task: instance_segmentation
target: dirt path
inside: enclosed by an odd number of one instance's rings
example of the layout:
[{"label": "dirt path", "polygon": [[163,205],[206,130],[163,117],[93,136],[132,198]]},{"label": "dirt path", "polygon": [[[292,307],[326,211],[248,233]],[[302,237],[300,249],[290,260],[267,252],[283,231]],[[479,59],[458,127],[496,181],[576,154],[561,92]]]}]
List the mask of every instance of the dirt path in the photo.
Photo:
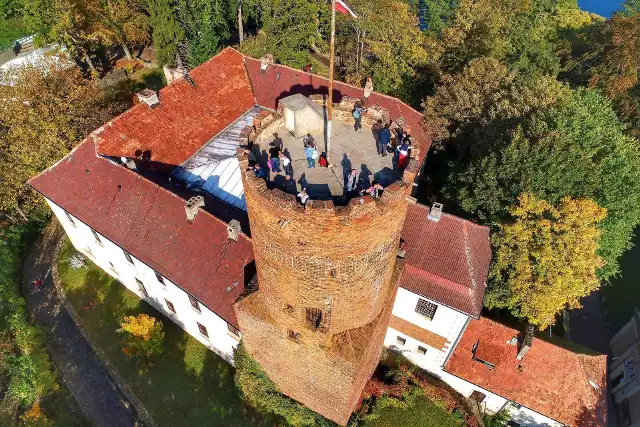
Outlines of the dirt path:
[{"label": "dirt path", "polygon": [[[28,309],[34,321],[44,327],[48,334],[47,344],[51,358],[87,416],[98,427],[121,427],[142,426],[132,406],[119,391],[109,374],[81,333],[62,303],[52,283],[51,266],[55,259],[56,246],[64,234],[61,226],[54,218],[30,250],[23,269],[23,292],[26,297]],[[43,284],[35,289],[32,283],[38,279],[43,280]]]}]

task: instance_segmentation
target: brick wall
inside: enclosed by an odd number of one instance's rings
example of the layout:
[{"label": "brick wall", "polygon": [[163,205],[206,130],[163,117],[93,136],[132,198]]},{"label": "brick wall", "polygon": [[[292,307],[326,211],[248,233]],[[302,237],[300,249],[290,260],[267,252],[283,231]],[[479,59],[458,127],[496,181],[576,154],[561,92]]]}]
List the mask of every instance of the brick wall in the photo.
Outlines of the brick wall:
[{"label": "brick wall", "polygon": [[[254,177],[254,172],[242,173],[257,270],[259,290],[238,302],[235,308],[247,350],[262,366],[267,374],[283,392],[330,419],[344,425],[357,403],[363,386],[377,365],[396,291],[399,267],[396,262],[396,252],[415,173],[411,168],[402,180],[386,188],[381,198],[362,197],[353,199],[347,206],[335,207],[331,201],[310,201],[305,209],[298,206],[294,195],[267,189],[265,181]],[[247,169],[247,159],[240,155],[241,170]]]}]

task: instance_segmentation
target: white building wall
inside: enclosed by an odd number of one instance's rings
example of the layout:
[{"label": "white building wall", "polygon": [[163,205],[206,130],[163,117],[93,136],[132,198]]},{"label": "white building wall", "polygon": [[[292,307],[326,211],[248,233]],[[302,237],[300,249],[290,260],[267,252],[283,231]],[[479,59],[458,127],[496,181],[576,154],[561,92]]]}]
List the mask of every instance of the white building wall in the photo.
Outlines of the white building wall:
[{"label": "white building wall", "polygon": [[[443,337],[449,341],[443,350],[435,348],[392,328],[388,329],[385,339],[385,346],[401,353],[413,363],[425,369],[443,366],[453,347],[466,326],[469,316],[465,314],[440,304],[435,301],[425,298],[403,288],[399,288],[393,308],[392,314],[396,316]],[[437,305],[434,317],[430,319],[415,310],[420,298]],[[397,336],[401,336],[407,340],[404,347],[397,343]],[[418,345],[428,350],[425,355],[418,353]]]},{"label": "white building wall", "polygon": [[[239,338],[229,331],[226,321],[221,318],[200,302],[200,313],[191,305],[188,294],[164,276],[164,285],[156,279],[155,271],[131,255],[133,264],[127,260],[121,248],[113,243],[104,236],[99,235],[101,243],[97,242],[90,227],[73,217],[73,225],[65,211],[54,203],[47,199],[48,203],[62,225],[75,248],[84,254],[103,270],[130,290],[150,304],[196,339],[233,365],[233,353],[239,342]],[[198,323],[202,324],[208,332],[208,338],[201,334],[198,327]],[[135,278],[142,282],[148,295],[144,296]],[[176,314],[170,311],[165,300],[171,302],[175,308]]]}]

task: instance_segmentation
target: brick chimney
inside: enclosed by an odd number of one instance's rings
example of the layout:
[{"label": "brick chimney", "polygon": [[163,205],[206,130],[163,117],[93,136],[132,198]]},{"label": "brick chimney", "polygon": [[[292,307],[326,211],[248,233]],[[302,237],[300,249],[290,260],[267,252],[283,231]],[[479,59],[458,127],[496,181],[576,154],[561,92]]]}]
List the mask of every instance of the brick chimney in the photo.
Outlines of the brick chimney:
[{"label": "brick chimney", "polygon": [[272,54],[268,53],[267,54],[260,58],[260,64],[261,72],[265,72],[268,70],[269,66],[273,64],[274,63],[274,59]]},{"label": "brick chimney", "polygon": [[241,226],[239,221],[234,219],[233,219],[228,223],[227,227],[228,237],[229,240],[237,241],[239,235],[241,231]]},{"label": "brick chimney", "polygon": [[518,352],[517,356],[517,360],[522,360],[525,356],[529,350],[531,348],[534,336],[534,326],[531,325],[526,327],[523,339]]},{"label": "brick chimney", "polygon": [[435,222],[439,222],[439,221],[441,217],[443,205],[440,203],[433,203],[428,215],[428,219]]},{"label": "brick chimney", "polygon": [[194,196],[187,201],[185,205],[185,209],[187,217],[187,221],[190,223],[193,223],[198,212],[198,209],[205,206],[204,199],[202,196]]},{"label": "brick chimney", "polygon": [[144,103],[148,105],[152,109],[157,107],[160,103],[157,92],[151,89],[147,88],[137,93],[139,101]]}]

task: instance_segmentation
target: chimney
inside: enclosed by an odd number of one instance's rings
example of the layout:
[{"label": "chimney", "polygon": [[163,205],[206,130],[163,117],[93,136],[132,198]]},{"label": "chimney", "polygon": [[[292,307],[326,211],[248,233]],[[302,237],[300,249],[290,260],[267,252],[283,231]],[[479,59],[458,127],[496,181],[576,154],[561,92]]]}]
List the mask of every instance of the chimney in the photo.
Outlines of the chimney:
[{"label": "chimney", "polygon": [[442,212],[443,205],[440,203],[433,203],[433,204],[428,215],[428,219],[432,221],[437,222],[440,220]]},{"label": "chimney", "polygon": [[371,77],[367,77],[367,79],[364,88],[364,92],[363,94],[365,99],[366,99],[372,94],[373,90],[373,83]]},{"label": "chimney", "polygon": [[227,227],[228,237],[230,240],[237,241],[238,239],[239,234],[241,231],[241,226],[239,221],[234,219],[233,219],[228,223]]},{"label": "chimney", "polygon": [[163,68],[164,75],[167,83],[167,85],[169,85],[175,81],[179,80],[183,78],[184,78],[184,74],[179,70],[176,68],[169,67],[166,65],[164,65]]},{"label": "chimney", "polygon": [[192,197],[186,202],[185,209],[187,217],[187,221],[190,223],[193,223],[200,207],[205,207],[204,199],[201,195]]},{"label": "chimney", "polygon": [[148,105],[152,109],[156,107],[160,104],[157,94],[157,92],[151,89],[147,88],[137,93],[138,98],[140,102],[143,102]]},{"label": "chimney", "polygon": [[526,326],[524,337],[517,355],[517,360],[522,360],[525,356],[529,350],[531,348],[534,336],[534,326]]},{"label": "chimney", "polygon": [[272,54],[268,53],[267,54],[260,58],[260,64],[261,72],[266,72],[270,65],[274,64],[274,59]]}]

